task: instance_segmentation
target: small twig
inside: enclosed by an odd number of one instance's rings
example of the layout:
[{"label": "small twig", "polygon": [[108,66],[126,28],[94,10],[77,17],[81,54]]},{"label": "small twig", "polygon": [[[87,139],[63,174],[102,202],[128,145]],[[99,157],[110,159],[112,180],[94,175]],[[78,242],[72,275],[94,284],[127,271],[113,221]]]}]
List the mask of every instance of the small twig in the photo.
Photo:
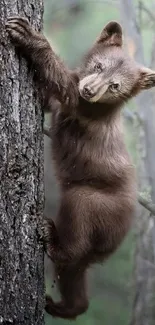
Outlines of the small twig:
[{"label": "small twig", "polygon": [[138,5],[138,16],[139,24],[138,24],[141,30],[142,22],[142,0],[139,0]]},{"label": "small twig", "polygon": [[147,13],[147,14],[153,22],[155,25],[155,16],[147,6],[146,7],[142,1],[141,3],[141,9]]},{"label": "small twig", "polygon": [[138,260],[140,260],[143,264],[144,267],[146,265],[147,268],[150,268],[155,269],[155,267],[154,263],[153,263],[146,259],[141,257],[142,256],[138,256]]},{"label": "small twig", "polygon": [[155,37],[153,34],[152,46],[152,50],[151,53],[152,51],[151,56],[151,64],[150,64],[153,70],[154,67],[155,69]]},{"label": "small twig", "polygon": [[131,122],[133,122],[135,118],[135,113],[130,110],[129,108],[125,107],[124,111],[123,112],[124,117]]},{"label": "small twig", "polygon": [[43,129],[43,133],[50,138],[51,138],[51,128],[46,125],[45,125]]},{"label": "small twig", "polygon": [[155,215],[155,204],[154,204],[150,201],[143,197],[139,194],[138,198],[138,202],[149,211],[154,215]]}]

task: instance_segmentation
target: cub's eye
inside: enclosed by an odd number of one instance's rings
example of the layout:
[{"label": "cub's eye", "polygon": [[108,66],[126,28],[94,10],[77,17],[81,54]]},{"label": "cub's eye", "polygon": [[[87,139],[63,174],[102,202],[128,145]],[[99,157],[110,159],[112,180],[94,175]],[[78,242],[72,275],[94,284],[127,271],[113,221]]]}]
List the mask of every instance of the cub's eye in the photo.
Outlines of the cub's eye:
[{"label": "cub's eye", "polygon": [[96,71],[100,72],[104,69],[102,69],[102,64],[101,63],[97,63],[94,68],[95,68]]},{"label": "cub's eye", "polygon": [[109,87],[109,88],[111,91],[115,91],[120,89],[120,85],[117,83],[113,83],[115,84],[111,84]]}]

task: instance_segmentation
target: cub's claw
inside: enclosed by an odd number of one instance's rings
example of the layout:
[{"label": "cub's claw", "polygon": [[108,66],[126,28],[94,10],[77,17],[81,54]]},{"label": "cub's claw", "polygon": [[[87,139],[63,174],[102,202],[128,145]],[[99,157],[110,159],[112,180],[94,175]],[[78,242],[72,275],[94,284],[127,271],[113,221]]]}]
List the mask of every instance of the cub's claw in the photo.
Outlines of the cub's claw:
[{"label": "cub's claw", "polygon": [[26,18],[14,17],[10,17],[7,22],[6,24],[6,28],[9,33],[9,34],[13,41],[15,41],[16,45],[23,45],[26,43],[28,43],[29,39],[33,37],[35,33],[35,31],[34,31]]},{"label": "cub's claw", "polygon": [[55,226],[53,220],[51,219],[44,218],[43,223],[43,233],[44,237],[43,239],[44,245],[44,249],[47,255],[51,258],[54,246],[58,242],[58,238]]},{"label": "cub's claw", "polygon": [[48,313],[50,313],[51,309],[51,306],[55,304],[54,303],[52,299],[49,295],[46,295],[45,297],[46,301],[45,306],[45,311]]},{"label": "cub's claw", "polygon": [[26,28],[28,27],[32,28],[30,26],[30,24],[27,18],[18,17],[14,16],[16,17],[9,17],[8,20],[7,24],[11,23],[15,23],[20,25]]}]

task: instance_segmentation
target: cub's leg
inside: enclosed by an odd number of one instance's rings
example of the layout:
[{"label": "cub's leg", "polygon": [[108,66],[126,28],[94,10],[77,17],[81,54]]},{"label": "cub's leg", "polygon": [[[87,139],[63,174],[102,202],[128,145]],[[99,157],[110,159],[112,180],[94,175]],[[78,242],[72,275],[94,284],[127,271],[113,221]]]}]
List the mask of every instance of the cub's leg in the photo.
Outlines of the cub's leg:
[{"label": "cub's leg", "polygon": [[64,229],[65,239],[62,235],[60,236],[53,221],[50,219],[45,219],[44,226],[44,230],[45,250],[47,254],[52,260],[55,264],[55,271],[61,296],[61,301],[56,304],[50,296],[46,296],[46,303],[45,310],[50,314],[55,317],[70,319],[75,319],[79,315],[83,313],[87,310],[88,306],[88,302],[86,290],[86,270],[88,266],[88,261],[86,261],[85,254],[87,254],[87,248],[83,246],[83,250],[79,245],[80,239],[80,234],[77,241],[74,237],[74,234],[70,235],[70,230]]},{"label": "cub's leg", "polygon": [[62,267],[56,267],[56,273],[58,280],[58,285],[61,295],[61,301],[56,304],[50,296],[46,296],[46,304],[45,308],[46,312],[50,314],[55,317],[58,317],[66,319],[75,319],[79,315],[83,313],[87,310],[88,306],[87,290],[86,285],[86,266],[82,265],[82,260],[81,262]]}]

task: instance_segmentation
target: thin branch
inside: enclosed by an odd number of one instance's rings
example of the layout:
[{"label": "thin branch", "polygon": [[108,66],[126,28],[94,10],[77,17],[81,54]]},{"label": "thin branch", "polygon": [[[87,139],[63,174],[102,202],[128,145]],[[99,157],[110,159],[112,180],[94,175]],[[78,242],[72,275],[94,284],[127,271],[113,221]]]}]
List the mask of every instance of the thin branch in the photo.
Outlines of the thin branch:
[{"label": "thin branch", "polygon": [[139,24],[138,24],[140,29],[141,29],[142,23],[142,2],[143,1],[139,0],[138,5],[138,16]]},{"label": "thin branch", "polygon": [[154,215],[155,215],[155,204],[154,204],[149,200],[145,198],[141,195],[139,194],[138,198],[138,202],[145,208],[149,211]]},{"label": "thin branch", "polygon": [[51,128],[46,125],[45,125],[43,129],[43,133],[50,138],[51,138]]},{"label": "thin branch", "polygon": [[149,8],[142,2],[141,3],[141,9],[146,12],[149,17],[153,22],[155,25],[155,16]]},{"label": "thin branch", "polygon": [[152,45],[151,58],[151,65],[152,69],[155,68],[155,36],[153,35]]},{"label": "thin branch", "polygon": [[133,122],[134,121],[136,116],[134,112],[133,112],[127,107],[125,107],[123,113],[124,117],[131,122]]},{"label": "thin branch", "polygon": [[139,260],[148,268],[155,269],[155,267],[154,263],[153,263],[146,259],[140,256],[138,256],[138,260]]}]

